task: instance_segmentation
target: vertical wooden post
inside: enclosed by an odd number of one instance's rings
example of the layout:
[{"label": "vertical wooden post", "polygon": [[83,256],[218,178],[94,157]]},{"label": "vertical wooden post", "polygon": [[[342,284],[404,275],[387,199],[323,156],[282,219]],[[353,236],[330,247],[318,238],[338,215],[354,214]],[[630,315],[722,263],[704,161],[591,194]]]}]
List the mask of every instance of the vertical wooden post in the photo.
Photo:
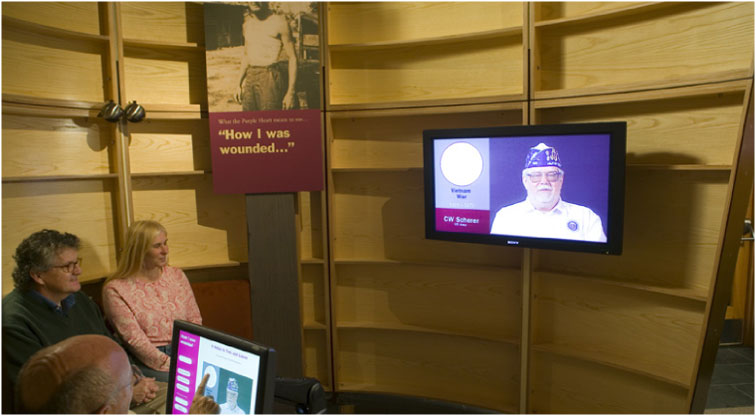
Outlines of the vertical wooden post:
[{"label": "vertical wooden post", "polygon": [[754,180],[754,119],[753,80],[746,94],[746,100],[739,143],[732,169],[728,194],[730,195],[719,244],[720,251],[716,268],[716,273],[711,301],[707,309],[704,340],[700,350],[700,357],[694,377],[694,387],[691,392],[690,413],[700,414],[704,413],[727,305],[730,299],[733,277],[743,230],[743,225]]},{"label": "vertical wooden post", "polygon": [[[118,257],[125,244],[127,231],[134,219],[129,154],[128,148],[129,140],[126,122],[123,118],[120,122],[114,123],[112,128],[114,143],[111,149],[111,156],[115,172],[118,176],[117,183],[118,188],[116,192],[117,239]],[[123,107],[122,99],[125,89],[123,64],[124,60],[120,10],[120,3],[101,3],[100,7],[104,15],[109,41],[108,58],[107,91],[108,97]]]},{"label": "vertical wooden post", "polygon": [[524,249],[523,253],[522,274],[522,313],[521,332],[520,355],[520,390],[519,413],[524,414],[528,412],[529,369],[530,322],[531,314],[531,308],[530,304],[531,294],[531,283],[532,277],[531,268],[531,249]]},{"label": "vertical wooden post", "polygon": [[252,316],[254,340],[269,347],[273,347],[277,352],[277,376],[288,377],[301,377],[303,373],[302,345],[298,269],[298,251],[295,218],[295,194],[263,194],[246,196],[246,207],[248,230],[248,273],[251,289]]}]

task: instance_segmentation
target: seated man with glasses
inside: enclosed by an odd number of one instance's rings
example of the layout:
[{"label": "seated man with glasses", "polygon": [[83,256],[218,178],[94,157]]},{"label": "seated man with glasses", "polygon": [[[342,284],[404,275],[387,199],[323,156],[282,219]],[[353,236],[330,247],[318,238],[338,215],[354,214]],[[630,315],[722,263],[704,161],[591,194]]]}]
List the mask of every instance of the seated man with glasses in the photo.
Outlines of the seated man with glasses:
[{"label": "seated man with glasses", "polygon": [[[76,335],[97,334],[113,338],[96,303],[82,292],[78,278],[81,273],[81,260],[78,256],[80,241],[76,235],[46,229],[32,234],[18,246],[13,257],[17,264],[12,274],[15,289],[2,299],[2,359],[3,381],[3,409],[12,402],[11,393],[21,367],[35,352]],[[165,391],[157,392],[160,387],[153,379],[134,377],[134,386],[133,410],[137,413],[152,413],[165,405]]]},{"label": "seated man with glasses", "polygon": [[600,242],[607,242],[600,217],[587,207],[569,203],[561,200],[561,192],[565,176],[559,156],[555,148],[542,143],[530,149],[522,175],[522,182],[528,195],[524,201],[501,208],[496,214],[491,229],[491,234],[497,234],[530,237],[539,237]]}]

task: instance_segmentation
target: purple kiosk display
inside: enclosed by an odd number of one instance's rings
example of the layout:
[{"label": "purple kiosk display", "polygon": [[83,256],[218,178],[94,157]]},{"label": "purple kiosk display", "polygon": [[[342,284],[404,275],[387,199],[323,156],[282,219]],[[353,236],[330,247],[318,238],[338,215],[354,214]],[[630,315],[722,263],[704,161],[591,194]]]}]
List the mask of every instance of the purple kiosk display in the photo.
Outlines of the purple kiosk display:
[{"label": "purple kiosk display", "polygon": [[432,130],[424,130],[426,237],[431,239],[613,254],[620,254],[622,249],[626,131],[626,122]]}]

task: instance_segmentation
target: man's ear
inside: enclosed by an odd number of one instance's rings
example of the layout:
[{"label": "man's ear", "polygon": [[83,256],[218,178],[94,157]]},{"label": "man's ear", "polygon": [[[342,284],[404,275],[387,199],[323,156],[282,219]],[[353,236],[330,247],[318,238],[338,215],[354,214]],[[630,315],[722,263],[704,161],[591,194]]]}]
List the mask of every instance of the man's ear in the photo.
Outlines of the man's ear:
[{"label": "man's ear", "polygon": [[38,284],[40,285],[44,285],[45,283],[43,279],[41,278],[41,274],[40,272],[30,271],[29,274],[33,281]]}]

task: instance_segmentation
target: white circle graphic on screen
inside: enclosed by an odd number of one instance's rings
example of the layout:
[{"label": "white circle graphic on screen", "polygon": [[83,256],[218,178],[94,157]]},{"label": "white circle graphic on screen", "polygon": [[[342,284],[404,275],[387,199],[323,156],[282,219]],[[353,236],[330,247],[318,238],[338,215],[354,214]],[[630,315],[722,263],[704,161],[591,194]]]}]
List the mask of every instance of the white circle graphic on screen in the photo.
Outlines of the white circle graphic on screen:
[{"label": "white circle graphic on screen", "polygon": [[208,366],[205,370],[204,374],[209,374],[210,376],[207,382],[206,387],[209,388],[214,388],[217,383],[217,379],[218,379],[216,370],[213,366]]},{"label": "white circle graphic on screen", "polygon": [[480,177],[483,167],[483,160],[481,155],[477,148],[466,142],[456,142],[445,149],[441,157],[441,170],[445,178],[450,182],[459,186],[466,186],[471,184]]}]

